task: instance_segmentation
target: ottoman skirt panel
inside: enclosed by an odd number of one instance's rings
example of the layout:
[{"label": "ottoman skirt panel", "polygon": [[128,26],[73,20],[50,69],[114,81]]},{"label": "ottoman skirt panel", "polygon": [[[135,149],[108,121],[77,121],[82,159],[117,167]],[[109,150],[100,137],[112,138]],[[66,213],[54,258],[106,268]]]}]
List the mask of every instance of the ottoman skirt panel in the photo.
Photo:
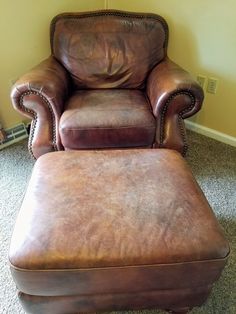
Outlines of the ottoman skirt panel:
[{"label": "ottoman skirt panel", "polygon": [[207,201],[183,158],[177,152],[166,150],[133,149],[133,150],[99,151],[73,151],[50,153],[40,157],[36,163],[13,233],[9,256],[11,272],[19,290],[19,297],[26,313],[72,314],[72,313],[131,309],[158,308],[176,311],[183,311],[202,304],[208,296],[213,284],[219,277],[225,265],[229,252],[228,243]]},{"label": "ottoman skirt panel", "polygon": [[[194,289],[177,289],[153,291],[154,290],[135,293],[111,294],[81,295],[47,297],[43,296],[33,296],[19,292],[19,298],[24,308],[27,313],[52,313],[63,314],[68,313],[73,314],[77,313],[105,311],[121,311],[125,309],[131,309],[138,310],[151,308],[170,309],[177,312],[183,311],[186,313],[188,309],[201,304],[205,301],[210,291],[210,287],[202,287]],[[186,299],[188,305],[186,308]]]}]

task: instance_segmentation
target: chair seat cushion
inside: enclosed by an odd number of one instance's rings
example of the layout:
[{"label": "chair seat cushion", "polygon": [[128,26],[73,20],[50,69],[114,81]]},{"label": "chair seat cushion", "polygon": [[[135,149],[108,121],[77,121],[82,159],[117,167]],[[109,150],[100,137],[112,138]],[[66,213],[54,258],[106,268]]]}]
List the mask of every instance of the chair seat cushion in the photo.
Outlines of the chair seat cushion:
[{"label": "chair seat cushion", "polygon": [[143,147],[152,146],[155,136],[156,122],[151,110],[149,102],[145,94],[139,90],[113,90],[81,90],[76,92],[69,100],[62,115],[60,122],[60,134],[63,146],[67,149],[84,149],[105,148],[128,147]]}]

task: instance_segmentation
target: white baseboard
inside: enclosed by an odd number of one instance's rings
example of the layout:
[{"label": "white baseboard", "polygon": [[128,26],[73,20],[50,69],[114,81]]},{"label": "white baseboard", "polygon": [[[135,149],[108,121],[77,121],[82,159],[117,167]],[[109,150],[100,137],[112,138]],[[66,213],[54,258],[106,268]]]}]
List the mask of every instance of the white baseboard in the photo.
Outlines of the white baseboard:
[{"label": "white baseboard", "polygon": [[224,133],[222,133],[213,129],[209,128],[193,122],[189,120],[185,120],[186,128],[195,132],[201,134],[219,141],[232,146],[236,147],[236,137],[230,136]]}]

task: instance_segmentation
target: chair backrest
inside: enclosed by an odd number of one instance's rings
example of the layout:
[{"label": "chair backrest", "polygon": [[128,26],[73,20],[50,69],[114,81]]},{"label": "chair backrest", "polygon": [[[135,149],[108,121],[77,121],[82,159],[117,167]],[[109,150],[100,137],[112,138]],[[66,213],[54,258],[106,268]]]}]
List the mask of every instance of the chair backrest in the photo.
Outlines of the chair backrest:
[{"label": "chair backrest", "polygon": [[65,13],[58,15],[52,20],[50,34],[52,55],[68,70],[77,89],[82,88],[100,89],[101,88],[144,88],[147,75],[153,67],[161,61],[166,55],[166,51],[168,40],[168,28],[167,24],[163,18],[155,14],[139,13],[135,13],[112,10],[99,11],[80,13]]}]

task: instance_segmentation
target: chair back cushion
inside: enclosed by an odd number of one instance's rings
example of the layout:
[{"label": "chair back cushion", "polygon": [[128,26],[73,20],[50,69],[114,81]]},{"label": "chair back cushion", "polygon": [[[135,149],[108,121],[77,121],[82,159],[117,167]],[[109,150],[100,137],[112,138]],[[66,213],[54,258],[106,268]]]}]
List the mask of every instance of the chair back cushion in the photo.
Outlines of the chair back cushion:
[{"label": "chair back cushion", "polygon": [[164,19],[156,14],[135,13],[111,10],[82,13],[66,13],[58,15],[52,20],[51,27],[51,45],[52,53],[57,60],[69,71],[76,89],[85,88],[93,89],[108,88],[144,88],[146,78],[151,69],[165,57],[168,38],[168,27]]}]

